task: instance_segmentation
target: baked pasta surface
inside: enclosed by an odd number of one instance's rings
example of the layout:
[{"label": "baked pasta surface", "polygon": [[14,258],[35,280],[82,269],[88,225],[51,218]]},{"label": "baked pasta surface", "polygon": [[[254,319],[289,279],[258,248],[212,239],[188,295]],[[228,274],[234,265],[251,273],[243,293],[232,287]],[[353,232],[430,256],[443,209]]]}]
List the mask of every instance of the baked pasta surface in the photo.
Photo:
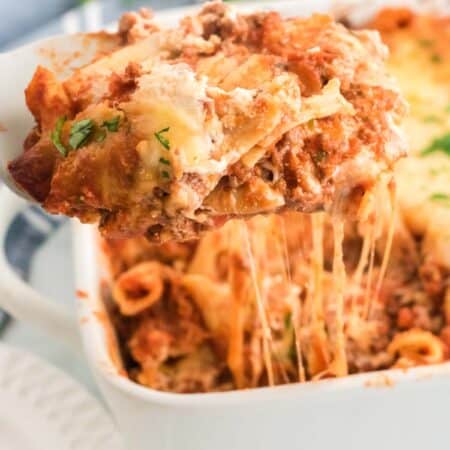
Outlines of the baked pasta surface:
[{"label": "baked pasta surface", "polygon": [[16,182],[51,212],[75,216],[86,222],[99,222],[102,233],[110,238],[143,235],[154,241],[189,239],[232,218],[290,209],[302,211],[337,210],[354,215],[364,193],[372,187],[382,172],[392,170],[393,163],[404,154],[404,146],[396,128],[406,109],[395,85],[384,69],[386,50],[375,31],[350,31],[327,16],[283,19],[275,12],[240,15],[224,4],[215,2],[205,5],[196,16],[184,18],[176,29],[160,29],[148,11],[125,14],[121,20],[118,34],[120,43],[115,50],[76,71],[67,79],[59,81],[55,73],[39,66],[26,92],[27,103],[36,120],[36,126],[26,139],[23,155],[9,165],[9,169]]},{"label": "baked pasta surface", "polygon": [[[256,217],[247,223],[232,221],[219,230],[207,234],[199,241],[153,245],[143,238],[104,241],[104,249],[110,266],[111,286],[104,293],[116,327],[127,372],[131,379],[151,388],[177,392],[204,392],[244,388],[311,380],[342,375],[336,368],[337,308],[337,287],[334,266],[333,222],[323,214],[286,213],[281,216]],[[405,369],[419,365],[442,363],[450,358],[450,190],[450,162],[444,137],[449,130],[450,105],[448,48],[440,44],[450,41],[450,19],[414,14],[406,10],[383,10],[370,25],[381,31],[382,38],[390,47],[389,69],[396,75],[411,106],[405,125],[413,155],[400,163],[396,170],[397,197],[390,207],[389,190],[382,186],[373,197],[367,196],[366,220],[346,224],[343,248],[346,276],[344,303],[344,348],[349,374],[396,367]],[[394,234],[385,277],[380,277],[390,228]]]}]

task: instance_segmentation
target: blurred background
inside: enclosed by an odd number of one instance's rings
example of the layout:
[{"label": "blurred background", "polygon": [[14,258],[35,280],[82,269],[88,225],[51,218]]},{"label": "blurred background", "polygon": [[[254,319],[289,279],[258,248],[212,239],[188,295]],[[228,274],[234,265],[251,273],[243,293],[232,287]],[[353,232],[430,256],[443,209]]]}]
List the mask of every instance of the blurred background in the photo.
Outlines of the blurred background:
[{"label": "blurred background", "polygon": [[121,12],[131,8],[135,9],[144,6],[156,9],[169,8],[194,2],[187,0],[14,0],[0,0],[0,15],[3,19],[0,29],[0,52],[36,39],[66,31],[84,31],[94,29],[102,24],[111,22],[117,19]]}]

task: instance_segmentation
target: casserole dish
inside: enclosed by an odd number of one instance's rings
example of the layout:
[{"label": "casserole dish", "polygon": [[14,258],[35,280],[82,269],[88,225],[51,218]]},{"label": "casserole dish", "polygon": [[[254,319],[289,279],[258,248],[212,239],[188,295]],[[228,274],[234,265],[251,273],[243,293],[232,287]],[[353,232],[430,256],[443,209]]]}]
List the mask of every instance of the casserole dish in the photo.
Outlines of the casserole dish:
[{"label": "casserole dish", "polygon": [[[78,319],[85,350],[99,385],[121,430],[124,434],[130,449],[139,450],[148,448],[201,450],[212,449],[261,449],[268,450],[290,445],[295,448],[320,449],[333,445],[338,448],[413,448],[422,448],[427,445],[433,448],[446,448],[444,433],[446,426],[445,403],[450,390],[448,364],[413,369],[406,371],[396,370],[353,376],[341,379],[225,393],[193,394],[174,394],[158,392],[138,385],[125,378],[117,362],[117,354],[113,335],[99,295],[99,289],[103,275],[101,263],[97,248],[97,237],[94,228],[74,224],[74,245],[76,262],[77,288],[85,294],[80,298]],[[6,261],[4,246],[8,226],[19,211],[27,205],[3,190],[0,200],[1,210],[0,236],[2,244],[0,259],[0,287],[2,295],[1,304],[13,314],[43,327],[60,339],[66,339],[72,346],[77,347],[77,326],[69,315],[31,290],[15,276]],[[299,6],[292,3],[264,4],[268,8],[277,9],[284,13],[307,14],[316,11],[325,11],[332,6],[327,2]],[[162,14],[161,18],[169,22],[186,13],[186,9]],[[22,86],[10,95],[9,102],[22,105]],[[26,64],[18,82],[28,79],[36,60]],[[22,124],[16,124],[17,138],[21,138],[20,132]],[[15,124],[7,124],[8,129]]]}]

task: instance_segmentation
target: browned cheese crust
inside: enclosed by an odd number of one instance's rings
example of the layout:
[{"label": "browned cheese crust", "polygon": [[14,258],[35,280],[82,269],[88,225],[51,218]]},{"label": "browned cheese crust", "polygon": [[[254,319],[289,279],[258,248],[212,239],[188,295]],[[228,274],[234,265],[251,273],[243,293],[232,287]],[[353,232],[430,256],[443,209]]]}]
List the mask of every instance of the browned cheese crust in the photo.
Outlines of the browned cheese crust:
[{"label": "browned cheese crust", "polygon": [[[396,128],[405,111],[405,105],[392,81],[383,70],[386,50],[375,31],[351,31],[324,15],[284,19],[274,11],[240,16],[223,3],[208,3],[196,16],[184,18],[177,29],[160,30],[148,11],[124,14],[118,30],[123,44],[113,52],[76,71],[70,78],[60,82],[54,73],[42,67],[38,68],[26,91],[27,104],[37,123],[25,141],[23,155],[10,163],[9,169],[16,182],[50,212],[78,217],[83,222],[99,222],[102,233],[110,238],[146,234],[151,240],[188,239],[207,229],[220,225],[228,218],[291,209],[307,212],[337,209],[353,215],[362,196],[373,185],[382,172],[391,171],[394,163],[405,152]],[[55,129],[60,118],[66,117],[59,134],[63,153],[54,144]],[[71,136],[83,120],[85,137],[73,145]],[[112,132],[107,126],[111,121],[119,126]]]}]

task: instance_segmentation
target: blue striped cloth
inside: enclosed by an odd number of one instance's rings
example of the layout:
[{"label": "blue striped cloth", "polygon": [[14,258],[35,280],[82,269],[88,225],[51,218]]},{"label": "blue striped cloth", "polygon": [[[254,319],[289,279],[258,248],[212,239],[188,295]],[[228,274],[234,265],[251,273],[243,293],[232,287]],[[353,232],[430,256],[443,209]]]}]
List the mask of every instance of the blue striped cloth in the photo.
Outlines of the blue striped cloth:
[{"label": "blue striped cloth", "polygon": [[[54,216],[50,216],[37,206],[30,206],[23,212],[17,215],[11,224],[6,235],[5,250],[7,259],[11,266],[22,279],[28,280],[30,273],[30,267],[32,260],[34,254],[37,250],[66,219]],[[6,313],[0,310],[0,332],[4,329],[11,319]]]}]

